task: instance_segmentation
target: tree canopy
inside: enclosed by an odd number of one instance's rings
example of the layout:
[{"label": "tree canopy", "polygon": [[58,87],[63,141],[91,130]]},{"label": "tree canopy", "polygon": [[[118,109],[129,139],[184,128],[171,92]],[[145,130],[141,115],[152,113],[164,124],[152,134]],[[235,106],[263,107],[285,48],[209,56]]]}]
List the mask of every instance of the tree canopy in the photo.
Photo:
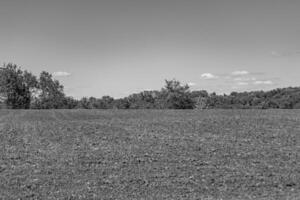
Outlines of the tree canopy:
[{"label": "tree canopy", "polygon": [[23,71],[15,65],[10,63],[8,64],[4,64],[4,65],[0,72],[0,88],[1,94],[6,97],[5,102],[9,108],[18,109],[26,109],[30,108],[31,96],[31,90],[37,86],[37,82],[36,77],[29,72],[25,71]]},{"label": "tree canopy", "polygon": [[6,105],[6,108],[19,109],[72,109],[76,108],[87,109],[195,109],[193,108],[208,109],[220,108],[223,109],[267,109],[271,108],[290,109],[300,108],[300,87],[293,87],[276,89],[269,91],[235,92],[228,94],[219,95],[215,93],[209,93],[205,90],[191,91],[187,84],[181,84],[177,79],[169,80],[165,80],[165,85],[161,90],[145,91],[138,93],[132,94],[127,97],[116,99],[109,96],[103,96],[102,98],[88,97],[84,97],[79,100],[66,96],[64,92],[64,88],[59,81],[54,79],[51,73],[45,71],[41,72],[38,78],[30,72],[24,71],[15,64],[9,63],[0,68],[0,109],[1,103]]}]

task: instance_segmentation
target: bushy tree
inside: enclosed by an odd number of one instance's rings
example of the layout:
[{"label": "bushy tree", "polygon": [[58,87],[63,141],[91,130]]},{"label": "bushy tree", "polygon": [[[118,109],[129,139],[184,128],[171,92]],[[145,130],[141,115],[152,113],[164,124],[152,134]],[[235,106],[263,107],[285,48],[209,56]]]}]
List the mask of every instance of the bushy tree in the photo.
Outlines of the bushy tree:
[{"label": "bushy tree", "polygon": [[90,106],[89,98],[85,97],[84,97],[80,99],[78,103],[77,108],[82,109],[91,109],[91,104]]},{"label": "bushy tree", "polygon": [[172,109],[193,109],[195,106],[195,100],[194,102],[188,85],[183,85],[178,81],[174,79],[172,80],[165,80],[165,86],[161,91],[160,97],[160,101],[163,105],[162,106],[163,108]]},{"label": "bushy tree", "polygon": [[142,92],[130,95],[128,98],[128,99],[130,106],[131,109],[151,109],[155,108],[155,104],[156,98],[154,91],[144,91]]},{"label": "bushy tree", "polygon": [[77,108],[78,104],[78,100],[77,100],[72,97],[65,97],[63,101],[63,108],[66,109],[73,109]]},{"label": "bushy tree", "polygon": [[103,96],[100,100],[100,108],[103,109],[109,109],[113,108],[114,98],[109,96]]},{"label": "bushy tree", "polygon": [[110,109],[114,107],[114,99],[112,97],[108,96],[103,96],[103,97],[99,99],[99,98],[92,97],[86,98],[88,97],[83,97],[78,103],[77,108],[88,109]]},{"label": "bushy tree", "polygon": [[65,95],[63,91],[63,87],[59,82],[59,81],[53,79],[51,74],[47,72],[43,71],[40,75],[38,85],[38,96],[35,100],[33,107],[41,109],[55,109],[62,108],[64,107]]},{"label": "bushy tree", "polygon": [[126,97],[124,98],[122,98],[114,100],[113,104],[113,108],[116,109],[128,109],[130,108],[130,104],[128,98]]},{"label": "bushy tree", "polygon": [[0,71],[0,93],[4,95],[5,97],[5,102],[9,108],[18,109],[29,109],[32,98],[32,92],[37,86],[37,80],[35,76],[29,72],[27,71],[22,71],[17,65],[10,63],[8,64],[4,64],[3,68]]}]

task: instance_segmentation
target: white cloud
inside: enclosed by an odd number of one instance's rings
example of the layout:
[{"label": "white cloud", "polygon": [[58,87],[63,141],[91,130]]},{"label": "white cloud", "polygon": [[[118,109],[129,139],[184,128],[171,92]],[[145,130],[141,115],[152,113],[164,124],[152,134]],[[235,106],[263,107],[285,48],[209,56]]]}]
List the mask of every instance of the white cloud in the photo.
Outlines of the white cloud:
[{"label": "white cloud", "polygon": [[241,77],[237,77],[239,78],[235,78],[232,80],[237,81],[242,81],[244,79]]},{"label": "white cloud", "polygon": [[254,77],[238,77],[233,79],[235,81],[256,81],[256,78]]},{"label": "white cloud", "polygon": [[210,73],[203,73],[201,76],[201,78],[206,79],[215,79],[219,77],[217,76],[216,76]]},{"label": "white cloud", "polygon": [[195,86],[196,84],[192,82],[189,82],[187,85],[191,87],[191,86]]},{"label": "white cloud", "polygon": [[244,71],[235,71],[231,73],[233,76],[240,76],[247,75],[250,73],[247,71],[242,70]]},{"label": "white cloud", "polygon": [[239,82],[236,84],[242,86],[245,85],[249,85],[249,83],[245,82]]},{"label": "white cloud", "polygon": [[257,85],[271,85],[274,83],[272,81],[268,80],[264,81],[255,81],[254,84]]},{"label": "white cloud", "polygon": [[53,75],[54,76],[62,76],[60,77],[65,76],[70,76],[71,74],[67,72],[59,71],[58,72],[54,72]]}]

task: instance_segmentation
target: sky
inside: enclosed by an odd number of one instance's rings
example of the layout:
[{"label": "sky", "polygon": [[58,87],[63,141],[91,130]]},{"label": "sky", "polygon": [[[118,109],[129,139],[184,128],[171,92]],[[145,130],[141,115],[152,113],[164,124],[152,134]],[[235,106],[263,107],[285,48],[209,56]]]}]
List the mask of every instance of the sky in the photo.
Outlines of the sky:
[{"label": "sky", "polygon": [[66,94],[78,98],[85,96],[101,97],[106,94],[116,98],[126,96],[133,93],[145,90],[160,90],[164,85],[164,80],[174,78],[184,83],[189,84],[192,90],[206,90],[210,92],[227,93],[235,91],[268,90],[281,87],[294,86],[300,86],[300,0],[159,0],[24,0],[0,0],[0,63],[7,63],[11,62],[37,75],[44,70],[49,72],[64,85]]}]

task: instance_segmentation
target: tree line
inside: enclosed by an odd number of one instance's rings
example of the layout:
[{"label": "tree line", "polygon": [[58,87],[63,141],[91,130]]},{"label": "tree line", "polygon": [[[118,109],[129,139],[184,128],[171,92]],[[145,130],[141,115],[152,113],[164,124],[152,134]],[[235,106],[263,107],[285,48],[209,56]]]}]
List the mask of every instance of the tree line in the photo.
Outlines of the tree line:
[{"label": "tree line", "polygon": [[45,71],[41,72],[38,77],[27,71],[22,69],[14,64],[4,64],[0,71],[0,104],[2,108],[19,109],[212,109],[216,108],[223,109],[266,109],[273,108],[289,109],[300,108],[300,87],[293,87],[271,90],[272,91],[233,92],[230,94],[217,95],[216,93],[209,93],[205,90],[195,91],[191,91],[187,84],[182,84],[177,80],[166,80],[165,85],[161,90],[145,91],[138,93],[132,94],[127,97],[115,99],[109,96],[104,96],[101,98],[89,97],[84,97],[78,100],[65,94],[63,85],[57,80],[55,80],[51,74]]}]

